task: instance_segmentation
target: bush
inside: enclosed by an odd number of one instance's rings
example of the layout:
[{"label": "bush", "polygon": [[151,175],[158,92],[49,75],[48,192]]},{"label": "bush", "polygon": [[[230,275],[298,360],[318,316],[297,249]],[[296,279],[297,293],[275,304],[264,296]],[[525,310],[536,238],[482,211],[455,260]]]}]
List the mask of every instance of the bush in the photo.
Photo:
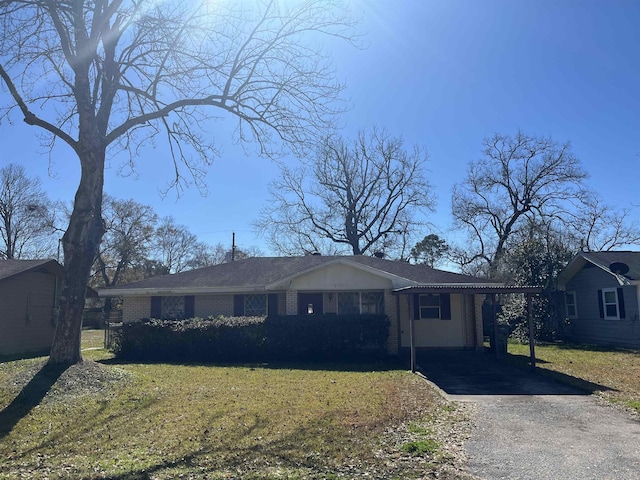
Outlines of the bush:
[{"label": "bush", "polygon": [[133,360],[156,361],[198,361],[205,362],[217,360],[253,360],[258,358],[264,344],[264,317],[219,317],[206,319],[196,318],[175,321],[151,319],[134,323],[125,323],[116,335],[112,350],[118,358]]},{"label": "bush", "polygon": [[112,350],[118,358],[130,360],[155,361],[257,361],[303,359],[341,360],[379,357],[385,355],[389,324],[387,317],[383,315],[302,315],[297,316],[249,317],[236,317],[196,318],[178,321],[150,319],[141,322],[124,324],[114,337]]},{"label": "bush", "polygon": [[267,341],[270,355],[275,358],[286,359],[316,359],[339,360],[379,357],[385,355],[389,328],[388,318],[384,315],[365,314],[361,315],[347,315],[326,314],[322,315],[300,315],[267,317],[265,324]]}]

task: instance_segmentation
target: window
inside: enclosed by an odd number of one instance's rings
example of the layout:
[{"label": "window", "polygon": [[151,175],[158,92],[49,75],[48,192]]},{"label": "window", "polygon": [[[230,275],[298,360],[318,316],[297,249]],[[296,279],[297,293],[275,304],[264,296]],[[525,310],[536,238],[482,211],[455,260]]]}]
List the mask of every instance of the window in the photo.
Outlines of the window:
[{"label": "window", "polygon": [[359,297],[359,292],[340,292],[338,295],[338,314],[360,314]]},{"label": "window", "polygon": [[604,319],[616,319],[620,318],[619,314],[618,301],[618,295],[616,289],[602,289],[602,302],[604,314]]},{"label": "window", "polygon": [[384,292],[361,292],[361,314],[384,314]]},{"label": "window", "polygon": [[244,296],[244,316],[263,316],[267,314],[267,296],[264,294],[252,294]]},{"label": "window", "polygon": [[419,313],[420,311],[419,319],[437,319],[441,318],[440,311],[440,294],[423,294],[419,296]]},{"label": "window", "polygon": [[565,300],[567,317],[572,318],[577,318],[577,309],[576,296],[575,292],[565,292]]},{"label": "window", "polygon": [[429,294],[413,294],[413,319],[431,319],[450,320],[452,319],[451,308],[451,295],[449,293]]},{"label": "window", "polygon": [[181,296],[162,296],[161,314],[161,318],[166,320],[167,319],[172,320],[179,319],[183,319],[185,315],[185,297]]},{"label": "window", "polygon": [[195,311],[195,296],[152,296],[150,303],[150,318],[169,320],[173,320],[193,318]]},{"label": "window", "polygon": [[384,314],[384,292],[338,292],[338,314]]}]

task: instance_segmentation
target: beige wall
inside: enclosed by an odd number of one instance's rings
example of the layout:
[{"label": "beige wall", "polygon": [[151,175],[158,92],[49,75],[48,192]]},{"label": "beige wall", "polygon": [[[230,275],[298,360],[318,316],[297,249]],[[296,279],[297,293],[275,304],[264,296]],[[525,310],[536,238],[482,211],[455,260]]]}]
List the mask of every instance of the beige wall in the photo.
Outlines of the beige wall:
[{"label": "beige wall", "polygon": [[54,299],[56,292],[56,278],[53,274],[36,272],[28,272],[0,282],[0,355],[5,355],[26,352],[36,352],[45,351],[50,348],[54,331]]},{"label": "beige wall", "polygon": [[337,264],[322,269],[316,270],[295,279],[290,283],[289,289],[299,291],[352,291],[375,290],[384,290],[392,288],[392,281],[383,277],[373,275],[366,271],[356,268],[350,266]]},{"label": "beige wall", "polygon": [[[414,324],[415,346],[419,348],[452,348],[473,347],[477,333],[474,328],[474,323],[478,325],[475,314],[476,304],[471,295],[451,294],[451,320],[431,319],[416,320]],[[400,295],[400,333],[401,347],[410,347],[410,339],[411,295]],[[480,315],[480,334],[482,332]]]}]

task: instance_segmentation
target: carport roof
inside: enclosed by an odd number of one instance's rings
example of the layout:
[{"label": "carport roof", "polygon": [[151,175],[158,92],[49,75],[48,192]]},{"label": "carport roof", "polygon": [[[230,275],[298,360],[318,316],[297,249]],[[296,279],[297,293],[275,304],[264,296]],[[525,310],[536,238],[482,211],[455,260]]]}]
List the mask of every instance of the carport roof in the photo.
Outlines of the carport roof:
[{"label": "carport roof", "polygon": [[418,285],[399,288],[393,291],[394,294],[409,294],[432,293],[459,292],[474,294],[491,294],[528,293],[537,294],[542,292],[542,287],[536,286],[519,286],[499,284],[489,284],[480,283],[476,284],[462,284],[440,285]]}]

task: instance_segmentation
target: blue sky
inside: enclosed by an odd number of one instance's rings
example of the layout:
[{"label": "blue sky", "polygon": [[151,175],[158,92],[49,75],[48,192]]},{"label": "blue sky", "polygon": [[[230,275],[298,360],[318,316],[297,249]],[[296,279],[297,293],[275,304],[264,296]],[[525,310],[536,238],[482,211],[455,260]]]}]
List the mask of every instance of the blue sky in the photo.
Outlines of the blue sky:
[{"label": "blue sky", "polygon": [[[437,197],[437,211],[427,216],[444,238],[454,242],[458,234],[451,230],[450,199],[452,185],[464,179],[468,162],[481,157],[482,139],[495,133],[512,134],[520,130],[531,136],[548,135],[560,142],[571,141],[573,151],[590,174],[589,185],[609,202],[625,209],[640,203],[635,182],[640,163],[640,2],[629,0],[394,0],[352,0],[353,15],[362,18],[364,50],[328,43],[326,52],[332,56],[339,80],[345,81],[350,110],[344,115],[342,133],[346,138],[374,124],[404,138],[406,145],[421,144],[429,151],[428,176]],[[159,190],[170,180],[172,171],[166,151],[147,149],[137,163],[138,177],[119,177],[117,159],[106,172],[105,191],[119,198],[131,198],[154,207],[160,216],[171,215],[208,243],[230,245],[232,230],[240,247],[258,246],[267,254],[269,249],[250,227],[268,198],[267,183],[278,175],[278,167],[268,160],[248,155],[230,141],[230,125],[221,122],[214,133],[222,154],[208,171],[209,196],[203,198],[194,187],[178,199],[171,192],[162,200]],[[30,174],[39,176],[52,199],[72,201],[77,184],[80,166],[71,151],[62,146],[50,157],[37,141],[37,130],[16,118],[13,125],[0,123],[0,164],[15,162],[26,165]],[[640,209],[634,210],[633,218],[640,221]]]}]

